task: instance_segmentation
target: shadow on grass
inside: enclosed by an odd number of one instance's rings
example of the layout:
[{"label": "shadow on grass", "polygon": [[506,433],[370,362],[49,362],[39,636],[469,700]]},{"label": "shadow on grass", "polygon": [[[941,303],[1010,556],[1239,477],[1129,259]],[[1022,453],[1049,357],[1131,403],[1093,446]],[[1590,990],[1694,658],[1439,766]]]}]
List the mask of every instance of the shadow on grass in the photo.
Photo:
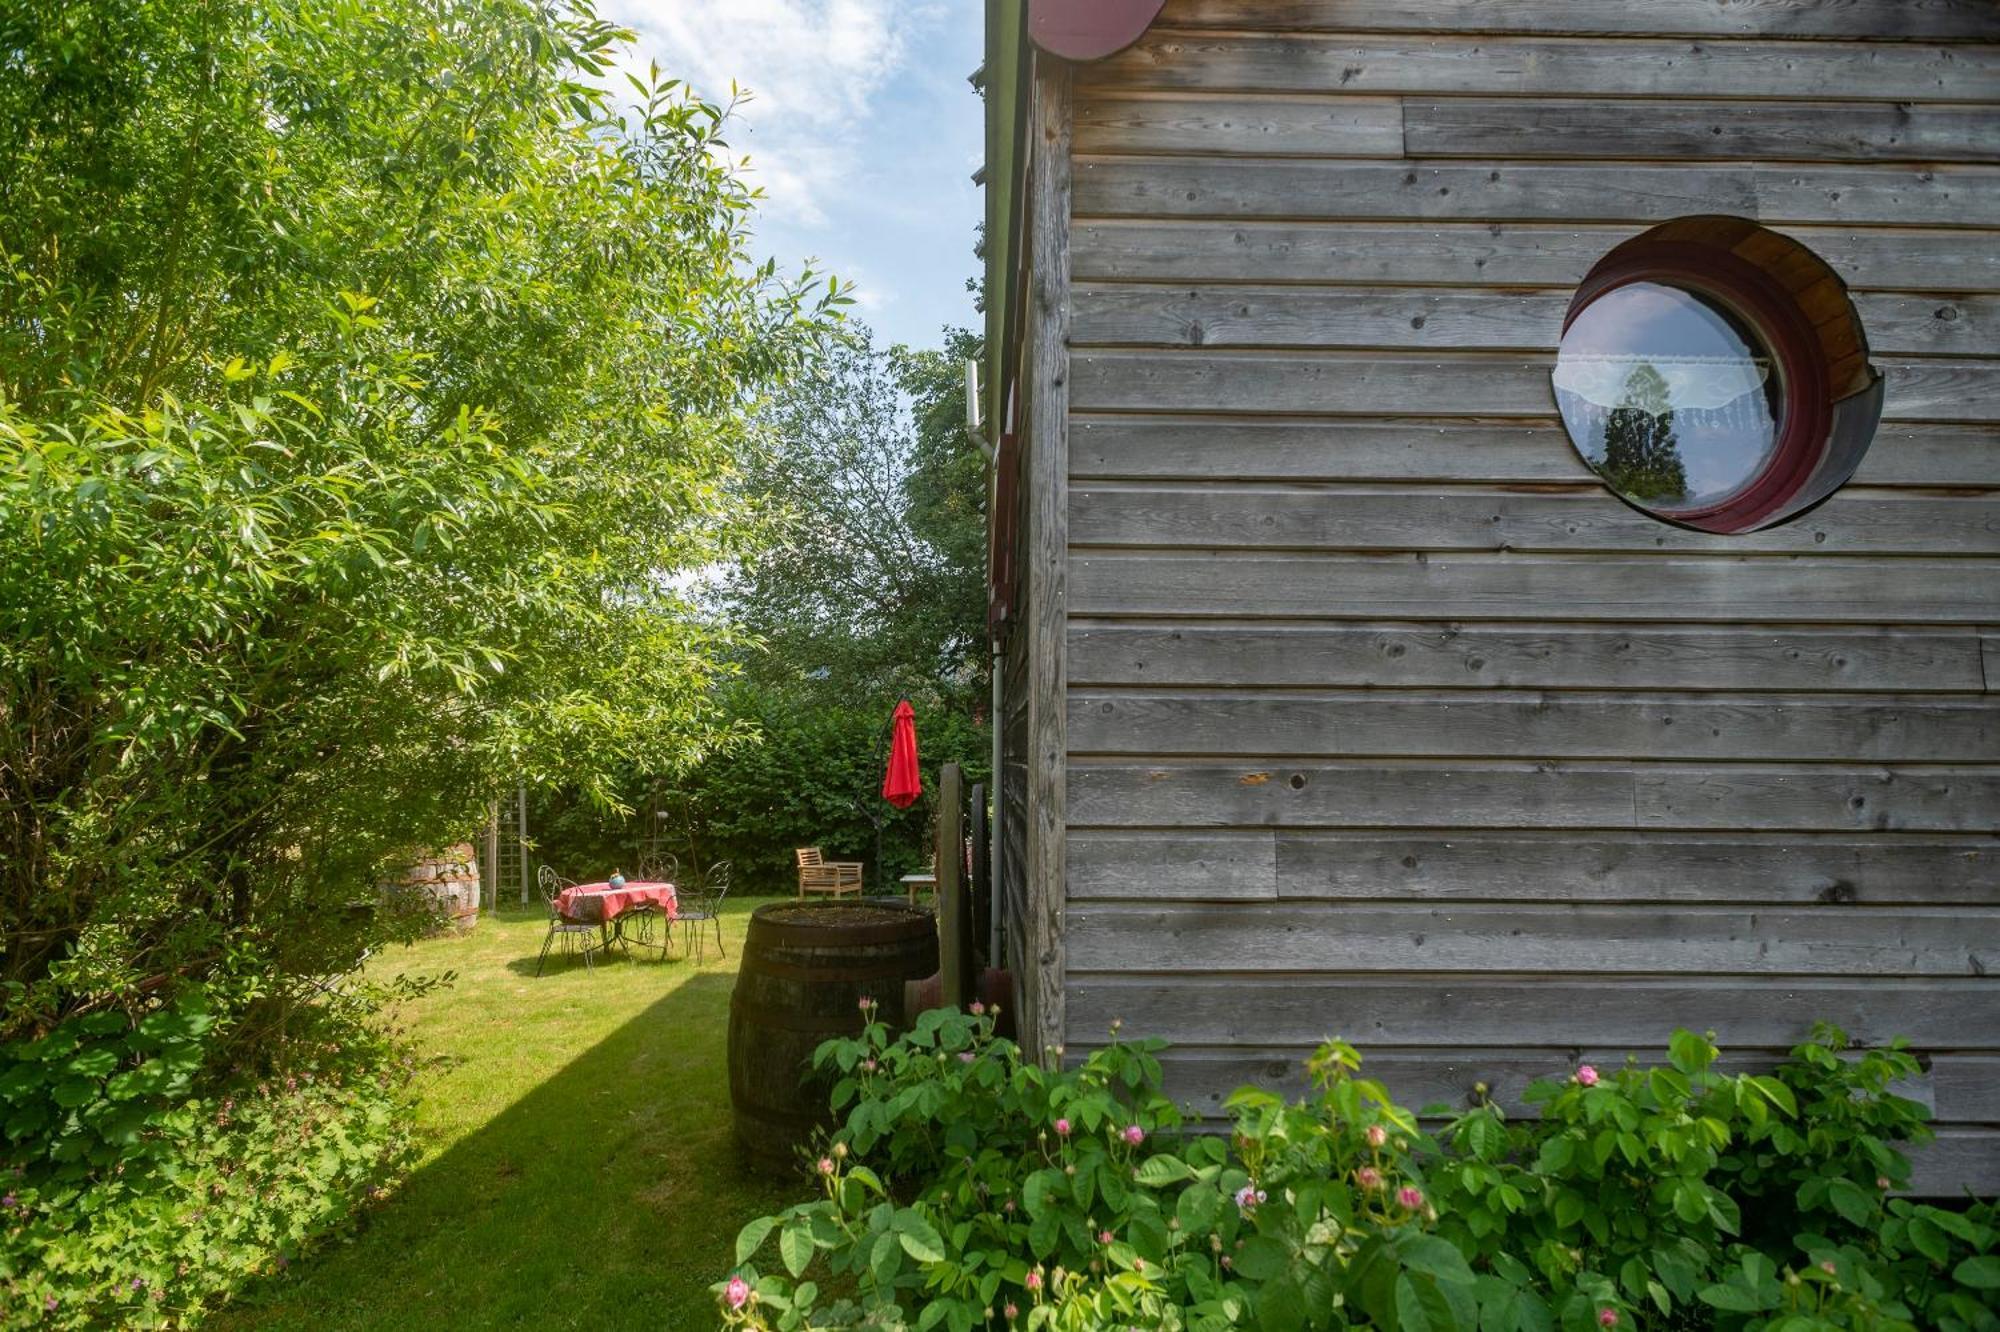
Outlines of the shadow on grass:
[{"label": "shadow on grass", "polygon": [[[806,1180],[776,1181],[749,1172],[732,1138],[727,1095],[726,1030],[730,974],[697,971],[591,1047],[577,1050],[516,1102],[417,1171],[351,1242],[316,1253],[291,1277],[251,1289],[222,1327],[455,1329],[475,1327],[708,1328],[717,1325],[708,1285],[727,1272],[735,1233],[746,1220],[806,1196]],[[561,998],[522,1015],[523,1023],[561,1022]],[[523,1041],[560,1043],[560,1031],[522,1034]],[[637,957],[616,967],[658,965]]]},{"label": "shadow on grass", "polygon": [[[694,927],[690,923],[685,927],[677,923],[668,935],[664,950],[659,942],[642,942],[638,937],[601,948],[593,938],[591,967],[630,964],[677,966],[692,961],[700,965],[721,947],[713,935],[705,935],[700,950],[683,930]],[[545,962],[540,961],[544,934],[535,936],[535,951],[505,963],[509,972],[532,979],[537,978],[538,961],[542,978],[567,970],[582,970],[587,966],[580,951],[565,952],[561,939],[554,941],[547,954]],[[721,957],[726,960],[734,956],[725,952]],[[655,940],[660,939],[656,926]]]}]

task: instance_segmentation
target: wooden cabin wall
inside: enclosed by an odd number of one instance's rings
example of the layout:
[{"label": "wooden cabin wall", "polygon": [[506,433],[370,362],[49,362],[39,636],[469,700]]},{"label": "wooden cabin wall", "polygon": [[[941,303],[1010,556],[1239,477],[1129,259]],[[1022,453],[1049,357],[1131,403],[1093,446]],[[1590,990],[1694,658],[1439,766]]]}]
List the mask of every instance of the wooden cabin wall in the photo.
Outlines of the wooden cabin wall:
[{"label": "wooden cabin wall", "polygon": [[[1923,1050],[1943,1136],[1924,1166],[1929,1184],[2000,1186],[2000,284],[2000,12],[1989,3],[1490,0],[1174,0],[1138,46],[1074,75],[1068,386],[1066,1022],[1072,1049],[1100,1042],[1111,1020],[1173,1040],[1172,1088],[1210,1111],[1242,1080],[1293,1082],[1312,1042],[1345,1035],[1409,1103],[1464,1102],[1477,1081],[1511,1101],[1529,1077],[1663,1051],[1671,1026],[1713,1029],[1733,1059],[1768,1060],[1827,1018],[1869,1043],[1907,1035]],[[1556,421],[1548,373],[1571,288],[1607,249],[1659,220],[1714,211],[1752,217],[1802,239],[1849,282],[1887,385],[1886,420],[1857,479],[1818,510],[1775,530],[1734,538],[1679,530],[1626,508],[1586,471]]]}]

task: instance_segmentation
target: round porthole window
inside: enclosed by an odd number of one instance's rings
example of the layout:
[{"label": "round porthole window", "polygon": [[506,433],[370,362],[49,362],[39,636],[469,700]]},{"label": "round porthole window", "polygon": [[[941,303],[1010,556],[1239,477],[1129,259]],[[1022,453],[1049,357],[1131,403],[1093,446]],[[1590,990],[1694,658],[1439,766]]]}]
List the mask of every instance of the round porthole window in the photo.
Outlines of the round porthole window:
[{"label": "round porthole window", "polygon": [[1882,381],[1868,364],[1865,338],[1845,287],[1828,266],[1800,243],[1741,218],[1703,216],[1668,222],[1614,248],[1586,276],[1567,312],[1553,378],[1556,403],[1567,434],[1586,464],[1623,500],[1662,520],[1717,533],[1750,532],[1795,517],[1831,494],[1854,474],[1880,420]]}]

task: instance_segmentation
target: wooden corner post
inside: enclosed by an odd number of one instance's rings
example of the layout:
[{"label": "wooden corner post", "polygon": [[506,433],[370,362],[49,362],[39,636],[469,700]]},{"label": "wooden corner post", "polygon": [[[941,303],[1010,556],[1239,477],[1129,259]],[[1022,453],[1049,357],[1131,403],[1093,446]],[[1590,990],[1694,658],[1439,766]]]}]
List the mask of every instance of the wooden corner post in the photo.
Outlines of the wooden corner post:
[{"label": "wooden corner post", "polygon": [[1070,67],[1058,58],[1036,56],[1029,133],[1026,352],[1023,369],[1027,385],[1026,410],[1027,600],[1023,621],[1030,635],[1025,886],[1031,974],[1023,980],[1029,1011],[1023,1014],[1022,1043],[1037,1054],[1064,1043],[1066,967],[1063,930],[1066,893],[1066,660],[1068,537],[1068,408],[1070,297],[1070,230],[1072,191]]}]

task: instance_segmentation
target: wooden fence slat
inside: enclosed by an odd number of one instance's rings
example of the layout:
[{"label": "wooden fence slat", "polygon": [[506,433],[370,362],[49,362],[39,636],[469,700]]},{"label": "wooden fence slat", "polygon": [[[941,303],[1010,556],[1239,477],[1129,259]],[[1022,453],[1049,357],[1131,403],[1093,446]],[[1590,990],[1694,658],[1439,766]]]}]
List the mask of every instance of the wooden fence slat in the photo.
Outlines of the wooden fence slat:
[{"label": "wooden fence slat", "polygon": [[[1344,286],[1160,286],[1122,283],[1074,287],[1074,344],[1191,347],[1411,349],[1515,349],[1554,352],[1573,296],[1570,291],[1510,291]],[[1872,352],[1895,355],[1993,355],[2000,352],[2000,296],[1972,294],[1863,293],[1855,303]]]},{"label": "wooden fence slat", "polygon": [[1125,1031],[1189,1043],[1310,1046],[1335,1034],[1363,1046],[1628,1048],[1646,1052],[1661,1050],[1674,1027],[1716,1032],[1722,1048],[1784,1048],[1803,1040],[1815,1021],[1831,1021],[1860,1043],[1881,1044],[1903,1035],[1918,1047],[1961,1048],[1966,1032],[2000,1034],[2000,981],[1954,978],[1785,980],[1622,977],[1613,984],[1591,976],[1532,978],[1345,978],[1234,976],[1119,979],[1079,973],[1071,976],[1068,1035],[1073,1042],[1101,1041],[1112,1020],[1122,1018]]},{"label": "wooden fence slat", "polygon": [[1697,622],[2000,623],[2000,568],[1987,561],[1847,559],[1830,569],[1816,560],[1749,559],[1454,555],[1229,555],[1175,552],[1083,552],[1071,555],[1071,608],[1077,614],[1385,619],[1616,620]]},{"label": "wooden fence slat", "polygon": [[1299,32],[1332,30],[1446,33],[1522,33],[1642,36],[1836,38],[1875,38],[1887,40],[2000,40],[2000,15],[1984,0],[1848,0],[1840,4],[1800,4],[1795,0],[1651,0],[1641,5],[1577,3],[1573,0],[1428,0],[1419,6],[1403,0],[1262,0],[1251,6],[1239,0],[1171,0],[1156,25],[1160,27]]},{"label": "wooden fence slat", "polygon": [[1317,220],[1555,221],[1573,224],[1652,223],[1697,213],[1729,213],[1778,224],[1883,224],[1991,229],[2000,224],[2000,171],[1982,166],[1663,165],[1644,163],[1389,162],[1246,158],[1086,157],[1077,160],[1074,186],[1075,216],[1258,218]]},{"label": "wooden fence slat", "polygon": [[[1692,160],[1991,162],[2000,134],[2000,106],[1965,104],[1801,103],[1650,100],[1623,104],[1605,99],[1529,98],[1456,98],[1431,101],[1406,98],[1403,105],[1405,152],[1411,158],[1608,158],[1622,161],[1671,159]],[[1337,136],[1328,136],[1327,156],[1348,155]],[[1239,134],[1235,152],[1252,152]]]},{"label": "wooden fence slat", "polygon": [[1614,694],[1537,691],[1348,692],[1332,693],[1225,691],[1150,693],[1070,691],[1070,744],[1073,755],[1250,755],[1294,758],[1409,757],[1560,759],[1835,761],[1853,763],[2000,763],[2000,698]]},{"label": "wooden fence slat", "polygon": [[1564,974],[1583,962],[1596,974],[1978,976],[2000,963],[2000,914],[1967,906],[1867,908],[1844,906],[1736,908],[1679,904],[1671,912],[1631,905],[1238,903],[1228,908],[1072,903],[1067,924],[1070,965],[1078,971],[1159,974],[1525,972]]},{"label": "wooden fence slat", "polygon": [[1071,827],[1516,828],[1965,832],[2000,832],[2000,769],[1729,765],[1697,766],[1426,760],[1381,760],[1272,762],[1163,759],[1147,763],[1074,760],[1069,767]]},{"label": "wooden fence slat", "polygon": [[1098,96],[1077,102],[1073,149],[1079,153],[1252,153],[1277,156],[1286,155],[1395,158],[1404,156],[1402,105],[1398,99],[1345,98],[1311,101],[1294,98],[1215,98],[1141,94],[1125,96]]},{"label": "wooden fence slat", "polygon": [[1782,99],[1825,98],[1840,101],[2000,100],[2000,52],[1988,47],[1945,48],[1913,44],[1733,40],[1696,42],[1636,38],[1611,43],[1599,39],[1525,36],[1499,41],[1464,33],[1443,33],[1423,38],[1357,33],[1179,31],[1157,24],[1139,42],[1089,70],[1089,88],[1201,91],[1423,95],[1652,96]]},{"label": "wooden fence slat", "polygon": [[1821,554],[2000,555],[2000,494],[1953,497],[1848,489],[1791,523],[1754,533],[1720,535],[1673,527],[1626,505],[1605,489],[1591,488],[1550,494],[1463,487],[1421,492],[1374,487],[1342,489],[1208,483],[1199,488],[1072,485],[1070,494],[1073,545],[1348,550],[1423,550],[1683,552],[1723,556],[1762,553]]},{"label": "wooden fence slat", "polygon": [[2000,875],[2000,841],[1990,837],[1929,837],[1779,833],[1673,833],[1459,830],[1362,832],[1256,828],[1219,830],[1081,830],[1070,833],[1071,900],[1113,899],[1142,901],[1373,900],[1457,901],[1476,900],[1691,902],[1963,903],[1990,907]]},{"label": "wooden fence slat", "polygon": [[[1549,420],[1282,419],[1081,415],[1070,420],[1072,481],[1106,478],[1202,479],[1224,477],[1240,481],[1399,481],[1601,485],[1570,446],[1560,426]],[[1890,422],[1880,426],[1855,478],[1855,484],[2000,488],[2000,429],[1991,424]]]},{"label": "wooden fence slat", "polygon": [[[1425,225],[1327,222],[1085,219],[1073,229],[1073,264],[1079,281],[1338,283],[1463,287],[1574,287],[1606,252],[1644,229],[1639,226],[1573,226],[1545,223],[1432,223]],[[1853,289],[2000,292],[2000,234],[1969,230],[1795,226],[1784,229],[1826,261]]]}]

